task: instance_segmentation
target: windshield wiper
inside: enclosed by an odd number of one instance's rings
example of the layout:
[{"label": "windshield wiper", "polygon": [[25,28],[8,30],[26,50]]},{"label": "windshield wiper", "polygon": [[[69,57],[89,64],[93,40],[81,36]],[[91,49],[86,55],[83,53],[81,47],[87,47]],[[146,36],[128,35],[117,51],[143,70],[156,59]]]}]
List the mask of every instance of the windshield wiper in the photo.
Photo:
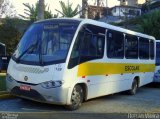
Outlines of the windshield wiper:
[{"label": "windshield wiper", "polygon": [[37,43],[33,44],[26,49],[17,59],[17,62],[19,62],[22,57],[30,50],[35,47]]}]

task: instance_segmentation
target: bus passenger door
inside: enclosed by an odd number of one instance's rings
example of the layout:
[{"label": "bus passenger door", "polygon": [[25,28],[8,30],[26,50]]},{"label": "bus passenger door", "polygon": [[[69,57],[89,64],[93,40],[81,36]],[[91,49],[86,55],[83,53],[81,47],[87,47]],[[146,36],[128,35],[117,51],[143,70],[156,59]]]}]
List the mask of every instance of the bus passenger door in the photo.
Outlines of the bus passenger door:
[{"label": "bus passenger door", "polygon": [[78,69],[78,75],[81,77],[85,77],[85,81],[86,79],[88,83],[88,90],[89,94],[88,97],[90,98],[98,96],[104,95],[106,90],[106,85],[108,85],[104,82],[106,82],[105,78],[106,78],[105,74],[101,74],[103,73],[102,67],[103,69],[102,63],[103,65],[104,50],[105,40],[105,36],[103,35],[87,33],[85,33],[84,38],[81,43],[80,46],[80,54],[79,65],[80,65]]}]

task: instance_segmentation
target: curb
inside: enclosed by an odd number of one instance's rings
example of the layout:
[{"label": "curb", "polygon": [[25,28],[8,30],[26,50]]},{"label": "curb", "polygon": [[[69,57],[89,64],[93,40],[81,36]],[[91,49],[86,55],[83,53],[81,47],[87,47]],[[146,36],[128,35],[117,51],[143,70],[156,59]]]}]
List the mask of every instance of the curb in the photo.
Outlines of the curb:
[{"label": "curb", "polygon": [[6,73],[0,73],[0,76],[6,76]]},{"label": "curb", "polygon": [[2,94],[4,95],[0,95],[0,99],[6,99],[15,98],[15,97],[9,94]]},{"label": "curb", "polygon": [[9,93],[6,91],[0,91],[0,95],[7,94]]},{"label": "curb", "polygon": [[5,91],[0,91],[0,99],[5,99],[12,98],[16,98],[14,96],[9,93]]}]

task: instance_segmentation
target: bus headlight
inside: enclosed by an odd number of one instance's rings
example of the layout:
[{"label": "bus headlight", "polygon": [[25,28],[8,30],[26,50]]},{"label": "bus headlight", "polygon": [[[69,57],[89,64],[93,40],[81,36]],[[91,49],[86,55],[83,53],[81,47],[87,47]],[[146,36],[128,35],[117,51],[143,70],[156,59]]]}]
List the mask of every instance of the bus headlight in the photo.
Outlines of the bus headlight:
[{"label": "bus headlight", "polygon": [[49,81],[41,83],[41,86],[44,88],[48,88],[46,89],[59,87],[63,84],[63,81]]},{"label": "bus headlight", "polygon": [[8,74],[6,76],[6,80],[10,82],[12,82],[14,80],[13,77]]}]

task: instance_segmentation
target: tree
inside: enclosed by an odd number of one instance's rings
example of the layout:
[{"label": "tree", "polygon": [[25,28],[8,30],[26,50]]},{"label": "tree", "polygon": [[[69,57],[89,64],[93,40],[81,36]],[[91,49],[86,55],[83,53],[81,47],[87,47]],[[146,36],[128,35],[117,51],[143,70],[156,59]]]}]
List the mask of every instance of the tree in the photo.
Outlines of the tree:
[{"label": "tree", "polygon": [[4,19],[3,20],[3,24],[0,25],[0,42],[4,43],[7,47],[7,54],[11,55],[14,49],[19,41],[19,40],[21,36],[21,34],[14,26],[11,22],[14,20],[10,18],[6,18]]},{"label": "tree", "polygon": [[38,20],[44,19],[44,0],[39,0],[39,4],[38,15]]},{"label": "tree", "polygon": [[14,7],[9,0],[0,0],[0,18],[5,17],[11,17],[12,18],[16,16],[16,11]]},{"label": "tree", "polygon": [[61,17],[73,17],[79,14],[80,12],[78,10],[78,4],[77,6],[73,11],[72,6],[73,5],[69,3],[69,0],[67,5],[63,2],[61,1],[59,2],[62,9],[62,12],[56,9],[55,10],[63,16]]},{"label": "tree", "polygon": [[145,0],[146,7],[148,12],[150,11],[150,8],[151,0]]},{"label": "tree", "polygon": [[[23,9],[25,10],[24,14],[27,16],[21,15],[20,15],[22,18],[27,19],[32,21],[30,22],[32,22],[36,21],[38,17],[38,13],[39,3],[38,2],[34,5],[36,6],[32,5],[28,4],[30,3],[23,3],[23,5],[27,8]],[[44,19],[52,18],[54,16],[53,15],[50,10],[49,11],[49,6],[45,5],[44,8],[45,9],[44,14]],[[55,16],[54,14],[55,17],[59,17],[57,16]]]},{"label": "tree", "polygon": [[160,21],[159,23],[160,19],[160,11],[158,10],[152,13],[147,14],[143,19],[141,24],[140,22],[139,29],[139,31],[144,33],[147,34],[154,36],[156,39],[160,39]]},{"label": "tree", "polygon": [[141,10],[143,11],[141,12],[147,13],[145,12],[150,12],[151,0],[145,0],[145,2],[142,6]]}]

